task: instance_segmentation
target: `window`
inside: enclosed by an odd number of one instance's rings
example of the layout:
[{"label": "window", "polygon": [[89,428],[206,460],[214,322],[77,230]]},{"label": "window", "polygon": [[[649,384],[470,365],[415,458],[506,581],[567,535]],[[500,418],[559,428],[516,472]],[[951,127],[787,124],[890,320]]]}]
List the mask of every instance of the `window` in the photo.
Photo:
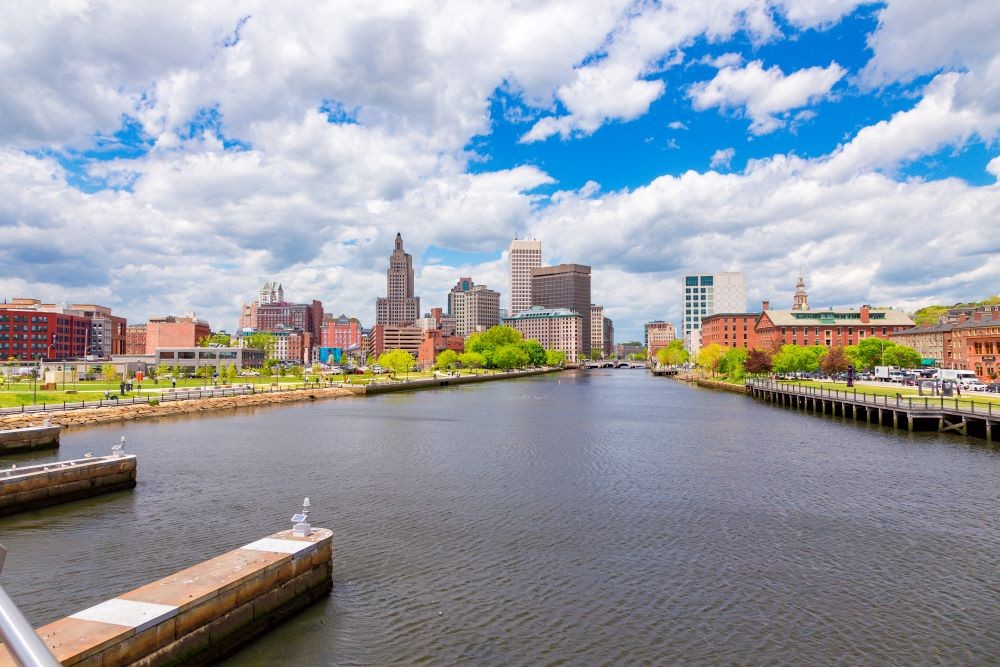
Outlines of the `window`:
[{"label": "window", "polygon": [[[705,286],[713,286],[714,276],[702,276],[700,285]],[[704,288],[702,291],[704,292]]]}]

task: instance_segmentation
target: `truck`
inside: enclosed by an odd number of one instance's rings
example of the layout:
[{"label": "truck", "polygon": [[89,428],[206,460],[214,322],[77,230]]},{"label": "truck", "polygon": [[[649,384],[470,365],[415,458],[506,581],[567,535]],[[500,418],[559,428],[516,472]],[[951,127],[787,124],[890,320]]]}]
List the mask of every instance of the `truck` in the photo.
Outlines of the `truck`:
[{"label": "truck", "polygon": [[970,370],[956,369],[947,369],[943,368],[938,371],[937,379],[952,381],[958,383],[961,388],[974,391],[985,391],[985,386],[979,379],[975,372]]},{"label": "truck", "polygon": [[903,377],[899,367],[893,366],[875,366],[875,380],[886,382],[891,381],[898,381]]}]

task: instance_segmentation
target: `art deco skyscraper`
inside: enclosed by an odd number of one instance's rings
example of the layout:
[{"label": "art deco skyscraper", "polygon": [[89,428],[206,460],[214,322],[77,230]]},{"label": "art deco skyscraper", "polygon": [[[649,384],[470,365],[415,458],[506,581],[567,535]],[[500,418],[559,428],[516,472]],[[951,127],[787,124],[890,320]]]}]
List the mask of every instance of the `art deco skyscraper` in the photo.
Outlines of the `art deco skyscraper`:
[{"label": "art deco skyscraper", "polygon": [[537,240],[522,240],[516,239],[511,242],[508,252],[509,268],[508,282],[509,296],[508,316],[512,316],[531,307],[531,269],[541,266],[541,242]]},{"label": "art deco skyscraper", "polygon": [[414,297],[414,274],[412,266],[412,256],[404,251],[401,235],[397,233],[393,251],[390,257],[387,275],[387,298],[377,298],[376,311],[376,324],[391,326],[410,325],[420,316],[419,297]]}]

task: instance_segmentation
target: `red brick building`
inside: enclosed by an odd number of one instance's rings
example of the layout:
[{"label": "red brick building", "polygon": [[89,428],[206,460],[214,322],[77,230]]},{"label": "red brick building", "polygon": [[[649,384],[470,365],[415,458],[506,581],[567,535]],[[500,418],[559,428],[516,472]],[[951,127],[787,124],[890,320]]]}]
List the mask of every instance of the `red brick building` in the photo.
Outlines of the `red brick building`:
[{"label": "red brick building", "polygon": [[362,344],[363,340],[362,330],[360,322],[357,318],[349,318],[343,314],[337,318],[328,315],[323,321],[320,328],[320,347],[348,349]]},{"label": "red brick building", "polygon": [[997,382],[1000,375],[1000,321],[1000,312],[985,313],[975,312],[972,318],[954,326],[952,330],[952,348],[955,368],[973,370],[984,383]]},{"label": "red brick building", "polygon": [[151,318],[146,326],[146,333],[145,354],[155,354],[158,348],[173,348],[196,347],[199,340],[211,334],[210,327],[206,321],[190,316],[181,317],[167,316],[165,317]]},{"label": "red brick building", "polygon": [[18,309],[0,309],[0,359],[14,358],[20,361],[30,361],[42,359],[61,359],[87,356],[89,351],[90,320],[85,317],[60,313]]},{"label": "red brick building", "polygon": [[464,353],[464,339],[460,336],[447,336],[439,329],[432,329],[423,331],[424,336],[417,355],[417,361],[421,368],[427,368],[435,364],[438,354],[449,348],[457,353]]},{"label": "red brick building", "polygon": [[750,350],[760,348],[760,339],[755,328],[757,320],[762,313],[718,313],[701,317],[702,347],[716,343],[724,347]]},{"label": "red brick building", "polygon": [[761,347],[776,350],[785,344],[839,346],[855,345],[861,340],[872,337],[887,339],[898,332],[912,328],[915,324],[904,312],[887,309],[874,309],[866,305],[857,310],[769,310],[769,303],[764,301],[763,311],[757,318],[755,329]]},{"label": "red brick building", "polygon": [[144,355],[146,352],[146,324],[140,324],[136,325],[130,325],[126,327],[125,338],[125,355]]}]

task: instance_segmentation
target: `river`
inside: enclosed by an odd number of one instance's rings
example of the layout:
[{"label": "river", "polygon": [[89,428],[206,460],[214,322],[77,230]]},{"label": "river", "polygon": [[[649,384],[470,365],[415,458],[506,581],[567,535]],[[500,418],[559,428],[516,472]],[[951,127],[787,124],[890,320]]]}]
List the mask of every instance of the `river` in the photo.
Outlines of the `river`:
[{"label": "river", "polygon": [[[334,587],[331,596],[229,658],[230,665],[541,664],[996,664],[1000,648],[1000,451],[958,436],[901,432],[833,417],[819,417],[625,369],[583,371],[429,391],[297,404],[69,431],[55,459],[107,453],[123,434],[140,463],[137,489],[0,519],[0,539],[10,551],[2,581],[34,625],[46,623],[286,527],[305,495],[311,497],[313,524],[334,530]],[[47,458],[6,456],[1,464]]]}]

